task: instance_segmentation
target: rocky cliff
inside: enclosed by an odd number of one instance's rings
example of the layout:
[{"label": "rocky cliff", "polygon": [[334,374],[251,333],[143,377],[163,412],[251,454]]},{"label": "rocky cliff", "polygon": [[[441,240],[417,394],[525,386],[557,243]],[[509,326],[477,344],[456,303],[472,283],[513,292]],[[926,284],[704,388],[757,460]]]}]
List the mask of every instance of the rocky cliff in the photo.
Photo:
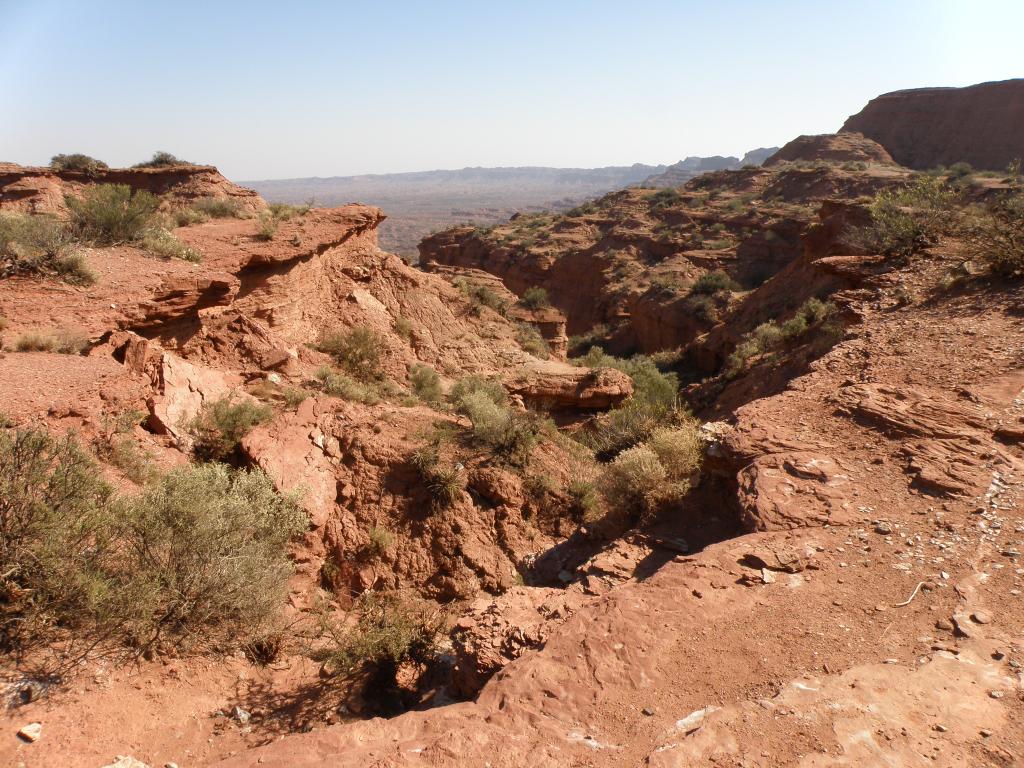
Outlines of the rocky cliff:
[{"label": "rocky cliff", "polygon": [[873,99],[859,112],[844,123],[841,132],[857,132],[881,144],[899,164],[916,169],[928,169],[938,166],[966,162],[979,169],[1004,170],[1012,160],[1024,157],[1024,78],[979,84],[962,88],[926,88],[905,90],[884,94]]}]

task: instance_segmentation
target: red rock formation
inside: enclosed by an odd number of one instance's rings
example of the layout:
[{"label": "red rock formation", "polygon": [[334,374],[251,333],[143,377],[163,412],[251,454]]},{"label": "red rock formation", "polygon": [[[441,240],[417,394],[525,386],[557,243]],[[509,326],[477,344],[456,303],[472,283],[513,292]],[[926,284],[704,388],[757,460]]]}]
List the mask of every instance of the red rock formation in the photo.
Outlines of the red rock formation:
[{"label": "red rock formation", "polygon": [[47,167],[26,167],[13,164],[0,163],[0,210],[17,210],[38,213],[62,213],[66,211],[64,196],[78,194],[88,185],[98,183],[123,184],[164,197],[171,207],[184,207],[199,198],[212,197],[228,198],[238,202],[242,210],[255,213],[266,209],[267,205],[257,193],[232,183],[211,166],[176,166],[156,168],[100,169],[90,174],[81,171],[57,170]]},{"label": "red rock formation", "polygon": [[797,137],[789,142],[765,161],[764,166],[769,167],[784,162],[800,161],[861,162],[893,165],[894,160],[882,145],[857,133],[848,132],[837,134],[807,135]]},{"label": "red rock formation", "polygon": [[844,123],[840,133],[858,132],[882,145],[899,164],[916,169],[927,169],[964,161],[979,169],[1004,170],[1012,160],[1024,157],[1024,78],[984,83],[962,88],[926,88],[905,90],[884,94],[873,99],[859,112]]}]

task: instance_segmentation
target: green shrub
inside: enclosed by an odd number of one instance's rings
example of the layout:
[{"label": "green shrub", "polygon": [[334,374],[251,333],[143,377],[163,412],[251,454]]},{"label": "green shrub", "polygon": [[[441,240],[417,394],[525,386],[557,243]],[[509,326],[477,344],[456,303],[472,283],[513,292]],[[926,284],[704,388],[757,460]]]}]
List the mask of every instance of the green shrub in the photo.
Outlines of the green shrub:
[{"label": "green shrub", "polygon": [[481,307],[487,307],[503,315],[507,312],[508,308],[507,302],[496,292],[488,286],[473,284],[461,277],[453,280],[453,285],[458,288],[473,304],[478,311]]},{"label": "green shrub", "polygon": [[125,590],[141,609],[133,627],[138,642],[145,646],[165,639],[177,642],[212,644],[224,637],[238,639],[262,634],[285,600],[292,568],[286,549],[288,541],[305,529],[308,521],[293,497],[278,495],[270,478],[260,470],[234,471],[220,464],[203,464],[173,470],[138,495],[124,500],[118,507],[123,533]]},{"label": "green shrub", "polygon": [[122,184],[102,184],[87,188],[80,198],[66,197],[70,215],[70,226],[78,238],[101,245],[113,245],[138,241],[152,225],[159,205],[159,199],[154,195],[143,190],[133,192],[129,186]]},{"label": "green shrub", "polygon": [[617,511],[624,511],[632,515],[653,513],[665,503],[678,503],[687,493],[694,478],[699,472],[703,458],[704,448],[699,432],[699,423],[690,419],[674,427],[655,429],[647,442],[624,450],[605,468],[602,478],[601,490],[610,508]]},{"label": "green shrub", "polygon": [[532,355],[541,359],[548,359],[550,356],[550,346],[535,326],[523,322],[517,323],[515,335],[517,342],[523,350]]},{"label": "green shrub", "polygon": [[722,291],[739,291],[740,287],[728,274],[721,270],[713,270],[703,274],[694,282],[690,288],[690,295],[713,295]]},{"label": "green shrub", "polygon": [[71,629],[109,625],[116,593],[102,567],[111,550],[113,520],[107,505],[112,491],[102,479],[97,467],[69,436],[55,439],[43,429],[0,431],[0,646],[9,651],[38,636],[48,636],[56,623]]},{"label": "green shrub", "polygon": [[145,233],[141,242],[141,247],[145,250],[164,259],[171,259],[175,258],[194,263],[202,262],[202,254],[197,250],[187,246],[179,240],[168,230],[161,228],[154,228]]},{"label": "green shrub", "polygon": [[101,170],[107,169],[108,165],[104,162],[80,153],[74,153],[72,154],[59,154],[52,157],[50,163],[50,167],[57,171],[78,171],[83,172],[90,176],[95,176]]},{"label": "green shrub", "polygon": [[646,197],[650,204],[651,212],[659,211],[666,208],[680,205],[684,199],[682,195],[676,189],[670,188],[664,188]]},{"label": "green shrub", "polygon": [[841,339],[842,333],[841,325],[835,321],[836,306],[832,303],[812,298],[803,303],[794,315],[780,326],[774,321],[769,321],[758,326],[741,341],[728,359],[724,372],[727,377],[732,378],[742,372],[752,358],[775,352],[787,344],[801,343],[812,334],[816,337],[822,348],[829,348]]},{"label": "green shrub", "polygon": [[293,409],[298,407],[303,402],[310,397],[312,393],[305,389],[300,387],[290,387],[282,388],[281,394],[287,407]]},{"label": "green shrub", "polygon": [[190,206],[191,210],[209,218],[242,218],[244,214],[241,204],[235,199],[227,197],[203,197],[195,200]]},{"label": "green shrub", "polygon": [[134,168],[160,168],[178,166],[190,166],[195,164],[189,161],[180,159],[170,153],[162,151],[155,152],[150,160],[138,163],[132,166]]},{"label": "green shrub", "polygon": [[955,192],[947,187],[942,179],[923,175],[907,186],[896,190],[883,190],[876,195],[869,208],[873,224],[870,229],[856,232],[854,238],[863,247],[889,255],[906,257],[934,243],[939,235],[947,231],[953,223],[952,211],[956,198]]},{"label": "green shrub", "polygon": [[330,355],[352,376],[362,381],[378,380],[383,377],[382,364],[382,353],[385,343],[383,337],[371,328],[364,326],[357,326],[350,329],[330,332],[323,335],[317,346],[318,350]]},{"label": "green shrub", "polygon": [[515,467],[526,467],[544,429],[543,421],[529,413],[516,410],[494,401],[486,391],[478,390],[462,396],[457,404],[457,411],[469,418],[472,426],[471,437],[474,443],[491,451],[498,457]]},{"label": "green shrub", "polygon": [[592,481],[582,478],[573,478],[565,489],[570,499],[570,510],[575,519],[588,521],[592,519],[600,505],[600,495],[596,486]]},{"label": "green shrub", "polygon": [[527,289],[519,300],[519,304],[528,309],[538,309],[549,306],[550,304],[547,292],[545,288],[538,286],[534,286]]},{"label": "green shrub", "polygon": [[451,388],[449,395],[449,400],[457,409],[465,396],[482,391],[494,404],[503,405],[508,401],[507,393],[503,385],[497,380],[484,378],[476,375],[469,375],[457,381]]},{"label": "green shrub", "polygon": [[126,478],[139,485],[143,485],[156,475],[156,470],[153,463],[154,459],[153,454],[140,448],[132,437],[122,434],[111,434],[103,437],[94,442],[94,447],[100,459],[117,468]]},{"label": "green shrub", "polygon": [[964,249],[969,258],[976,259],[988,267],[991,272],[1000,276],[1013,277],[1024,274],[1024,191],[1015,191],[1001,196],[989,202],[969,216],[964,231]]},{"label": "green shrub", "polygon": [[420,399],[429,404],[436,405],[442,402],[444,394],[440,378],[436,371],[429,366],[421,364],[415,364],[410,371],[410,381],[413,391]]},{"label": "green shrub", "polygon": [[193,439],[195,453],[200,458],[207,461],[222,461],[229,458],[236,453],[242,438],[254,427],[273,418],[273,411],[271,407],[248,400],[235,401],[230,395],[204,405],[188,427]]},{"label": "green shrub", "polygon": [[383,395],[374,383],[359,381],[343,373],[337,372],[326,366],[322,366],[315,372],[315,377],[326,394],[346,400],[371,405],[379,403]]}]

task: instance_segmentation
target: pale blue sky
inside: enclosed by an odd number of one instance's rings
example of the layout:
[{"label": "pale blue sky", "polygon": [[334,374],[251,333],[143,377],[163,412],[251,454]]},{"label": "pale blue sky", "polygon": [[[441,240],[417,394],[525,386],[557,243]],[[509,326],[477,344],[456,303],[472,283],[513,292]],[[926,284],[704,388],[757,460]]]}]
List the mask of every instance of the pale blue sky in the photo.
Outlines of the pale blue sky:
[{"label": "pale blue sky", "polygon": [[341,175],[494,165],[590,166],[673,162],[688,154],[740,154],[751,147],[783,143],[797,134],[834,131],[875,94],[902,88],[967,84],[1024,75],[1020,36],[1024,23],[1024,0],[721,0],[717,2],[564,0],[506,2],[280,2],[93,0],[0,0],[0,160],[42,165],[56,152],[86,152],[117,166],[137,162],[159,149],[218,166],[232,179]]}]

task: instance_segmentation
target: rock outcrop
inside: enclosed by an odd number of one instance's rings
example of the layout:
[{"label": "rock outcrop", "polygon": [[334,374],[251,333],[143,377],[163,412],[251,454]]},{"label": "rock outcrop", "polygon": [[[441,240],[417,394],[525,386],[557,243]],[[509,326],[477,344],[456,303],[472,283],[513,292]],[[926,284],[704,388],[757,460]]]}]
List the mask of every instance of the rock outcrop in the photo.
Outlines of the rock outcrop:
[{"label": "rock outcrop", "polygon": [[63,214],[66,210],[65,197],[78,195],[86,186],[98,183],[123,184],[161,196],[169,208],[185,207],[198,199],[210,197],[227,198],[236,202],[243,211],[257,213],[266,209],[267,205],[257,193],[229,181],[213,166],[173,166],[157,168],[99,169],[91,173],[69,170],[57,170],[47,167],[30,167],[0,162],[0,210],[12,210],[39,213]]},{"label": "rock outcrop", "polygon": [[1024,78],[979,84],[961,88],[926,88],[902,90],[878,96],[844,123],[840,133],[857,132],[881,144],[899,164],[922,170],[964,161],[979,169],[1004,170],[1011,161],[1024,157]]},{"label": "rock outcrop", "polygon": [[895,164],[893,159],[882,145],[855,132],[846,132],[838,134],[808,135],[797,137],[766,159],[764,165],[770,167],[784,162],[805,161],[809,162],[824,161],[839,163],[850,162],[858,162],[891,165]]}]

